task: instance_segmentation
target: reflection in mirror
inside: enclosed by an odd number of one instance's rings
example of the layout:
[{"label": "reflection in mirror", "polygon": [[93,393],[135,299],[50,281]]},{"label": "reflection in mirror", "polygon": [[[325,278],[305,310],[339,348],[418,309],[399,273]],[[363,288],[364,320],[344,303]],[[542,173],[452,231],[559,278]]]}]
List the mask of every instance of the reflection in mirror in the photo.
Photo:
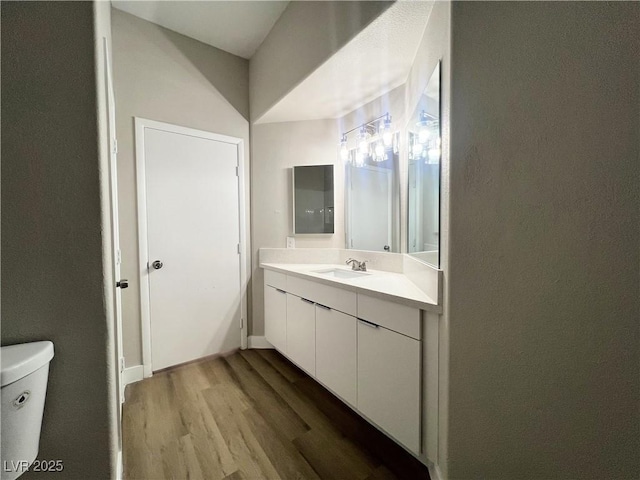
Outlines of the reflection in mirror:
[{"label": "reflection in mirror", "polygon": [[334,234],[334,188],[333,165],[316,165],[314,166],[297,166],[293,168],[294,220],[294,234]]},{"label": "reflection in mirror", "polygon": [[349,249],[398,252],[397,229],[399,202],[397,175],[398,163],[397,135],[393,135],[393,141],[386,145],[381,142],[375,142],[367,148],[357,148],[349,151],[346,166],[345,178],[346,246]]},{"label": "reflection in mirror", "polygon": [[431,76],[408,125],[408,199],[407,223],[408,254],[439,268],[440,222],[440,179],[441,145],[440,110],[441,97],[440,78],[440,61]]}]

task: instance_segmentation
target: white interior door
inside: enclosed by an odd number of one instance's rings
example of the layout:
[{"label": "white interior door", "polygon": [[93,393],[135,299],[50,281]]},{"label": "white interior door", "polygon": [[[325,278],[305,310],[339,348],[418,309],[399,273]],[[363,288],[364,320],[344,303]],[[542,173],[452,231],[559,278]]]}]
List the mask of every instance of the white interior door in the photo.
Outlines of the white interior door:
[{"label": "white interior door", "polygon": [[[190,135],[146,127],[144,131],[144,142],[150,329],[152,370],[157,370],[213,354],[226,352],[239,347],[241,340],[241,319],[239,189],[238,180],[238,145]],[[157,269],[153,266],[157,260],[163,265]]]},{"label": "white interior door", "polygon": [[350,167],[349,178],[349,197],[348,201],[349,229],[348,248],[357,250],[384,251],[384,247],[391,244],[391,211],[392,207],[391,192],[391,186],[392,170],[369,166]]}]

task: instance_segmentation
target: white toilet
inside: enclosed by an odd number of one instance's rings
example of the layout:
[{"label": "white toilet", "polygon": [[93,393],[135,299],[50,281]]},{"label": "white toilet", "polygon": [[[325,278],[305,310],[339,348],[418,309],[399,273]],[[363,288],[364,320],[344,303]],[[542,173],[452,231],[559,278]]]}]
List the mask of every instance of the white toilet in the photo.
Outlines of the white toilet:
[{"label": "white toilet", "polygon": [[54,355],[53,343],[49,341],[29,343],[0,347],[1,391],[1,480],[12,480],[24,473],[37,457],[48,377],[49,363]]}]

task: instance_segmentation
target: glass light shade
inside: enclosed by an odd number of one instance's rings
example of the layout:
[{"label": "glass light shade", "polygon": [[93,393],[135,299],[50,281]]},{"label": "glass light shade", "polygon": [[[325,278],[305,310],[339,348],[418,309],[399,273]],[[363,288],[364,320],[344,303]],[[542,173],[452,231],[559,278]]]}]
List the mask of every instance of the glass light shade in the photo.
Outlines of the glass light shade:
[{"label": "glass light shade", "polygon": [[382,124],[382,129],[381,127],[382,134],[382,138],[384,145],[388,147],[392,145],[393,138],[391,121],[391,117],[388,112]]},{"label": "glass light shade", "polygon": [[340,150],[340,155],[342,160],[346,162],[349,158],[349,152],[347,148],[346,143],[342,143]]},{"label": "glass light shade", "polygon": [[421,144],[426,144],[429,139],[430,134],[428,126],[425,124],[420,126],[418,133],[418,142]]},{"label": "glass light shade", "polygon": [[441,149],[439,148],[430,148],[427,153],[428,155],[428,164],[435,164],[439,163],[441,153]]},{"label": "glass light shade", "polygon": [[384,160],[385,152],[385,147],[382,142],[381,143],[380,141],[376,143],[374,151],[376,161],[382,161]]}]

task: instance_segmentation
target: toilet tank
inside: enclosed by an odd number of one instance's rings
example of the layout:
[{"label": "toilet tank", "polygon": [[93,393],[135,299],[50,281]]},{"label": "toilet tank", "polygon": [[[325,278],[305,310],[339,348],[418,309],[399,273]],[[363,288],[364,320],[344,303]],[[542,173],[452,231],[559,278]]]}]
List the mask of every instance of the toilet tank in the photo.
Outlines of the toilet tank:
[{"label": "toilet tank", "polygon": [[12,480],[24,473],[37,457],[47,385],[49,364],[54,355],[53,342],[44,341],[0,347],[1,390],[1,441],[0,450],[2,462],[0,466],[1,480]]}]

